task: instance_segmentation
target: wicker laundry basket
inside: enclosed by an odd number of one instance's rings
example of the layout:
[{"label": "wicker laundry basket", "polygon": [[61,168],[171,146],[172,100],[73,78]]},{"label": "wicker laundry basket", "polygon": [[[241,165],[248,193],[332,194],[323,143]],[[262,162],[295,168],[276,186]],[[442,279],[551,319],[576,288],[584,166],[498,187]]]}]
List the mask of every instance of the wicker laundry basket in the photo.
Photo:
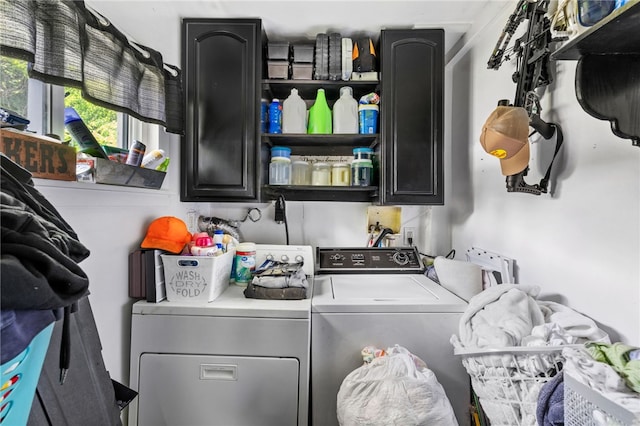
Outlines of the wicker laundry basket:
[{"label": "wicker laundry basket", "polygon": [[462,363],[470,377],[473,389],[477,395],[481,406],[492,426],[533,426],[537,425],[535,416],[539,392],[544,384],[561,371],[563,362],[562,351],[566,346],[547,346],[545,347],[507,347],[496,349],[455,349],[454,353],[461,357]]}]

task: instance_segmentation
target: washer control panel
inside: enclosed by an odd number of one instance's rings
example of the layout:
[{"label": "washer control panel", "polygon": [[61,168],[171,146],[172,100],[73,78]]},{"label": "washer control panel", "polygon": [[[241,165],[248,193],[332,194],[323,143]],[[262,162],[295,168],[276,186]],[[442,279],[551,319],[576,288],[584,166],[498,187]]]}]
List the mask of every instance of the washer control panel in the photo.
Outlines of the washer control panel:
[{"label": "washer control panel", "polygon": [[425,269],[416,247],[374,248],[318,248],[316,254],[316,270],[317,274],[329,273],[423,273]]}]

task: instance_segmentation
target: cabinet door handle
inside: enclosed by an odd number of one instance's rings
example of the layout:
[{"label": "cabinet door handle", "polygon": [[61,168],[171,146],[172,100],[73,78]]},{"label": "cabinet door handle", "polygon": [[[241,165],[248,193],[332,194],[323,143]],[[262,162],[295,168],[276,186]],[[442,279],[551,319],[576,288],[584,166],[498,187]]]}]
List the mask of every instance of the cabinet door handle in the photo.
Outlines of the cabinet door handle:
[{"label": "cabinet door handle", "polygon": [[200,364],[200,380],[218,380],[237,381],[237,365],[213,364]]}]

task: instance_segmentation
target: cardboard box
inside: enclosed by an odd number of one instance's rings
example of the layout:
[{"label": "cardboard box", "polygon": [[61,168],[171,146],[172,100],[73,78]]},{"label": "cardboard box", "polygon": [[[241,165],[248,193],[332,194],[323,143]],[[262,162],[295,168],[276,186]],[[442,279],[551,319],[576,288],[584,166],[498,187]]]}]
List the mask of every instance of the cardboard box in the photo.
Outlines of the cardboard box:
[{"label": "cardboard box", "polygon": [[12,160],[28,170],[36,178],[72,181],[76,181],[76,152],[74,148],[56,141],[54,139],[10,128],[1,128],[0,132],[1,136],[0,151]]},{"label": "cardboard box", "polygon": [[164,274],[167,300],[171,302],[188,302],[205,303],[210,302],[220,296],[229,285],[232,264],[236,251],[231,251],[219,256],[184,256],[161,254],[164,270]]}]

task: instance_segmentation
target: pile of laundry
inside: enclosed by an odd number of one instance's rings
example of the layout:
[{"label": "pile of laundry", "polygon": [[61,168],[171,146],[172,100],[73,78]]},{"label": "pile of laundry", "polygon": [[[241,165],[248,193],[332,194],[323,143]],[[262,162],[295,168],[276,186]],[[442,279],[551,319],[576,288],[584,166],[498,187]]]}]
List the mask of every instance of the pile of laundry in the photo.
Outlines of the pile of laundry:
[{"label": "pile of laundry", "polygon": [[369,345],[361,351],[364,363],[345,377],[337,395],[337,417],[340,426],[372,426],[405,425],[423,426],[436,425],[458,426],[452,407],[443,388],[425,362],[402,346],[396,345],[383,350]]},{"label": "pile of laundry", "polygon": [[302,267],[302,263],[290,263],[271,260],[267,260],[254,272],[253,277],[244,292],[246,298],[262,299],[291,300],[298,300],[306,298],[309,285],[306,275]]},{"label": "pile of laundry", "polygon": [[537,300],[540,289],[536,286],[520,284],[502,284],[488,288],[470,299],[469,304],[461,318],[459,326],[459,335],[452,336],[451,342],[472,380],[472,387],[492,425],[536,425],[536,411],[541,388],[562,370],[564,360],[562,352],[563,348],[582,345],[587,342],[610,343],[609,336],[597,326],[593,320],[559,303]]},{"label": "pile of laundry", "polygon": [[[640,348],[626,345],[618,342],[613,344],[590,342],[583,348],[576,348],[568,347],[563,349],[563,355],[566,360],[564,368],[564,374],[569,375],[576,381],[597,392],[605,398],[634,414],[640,424]],[[600,413],[604,418],[600,424],[617,424],[609,421],[604,413]],[[595,418],[599,415],[595,410],[587,416]]]}]

